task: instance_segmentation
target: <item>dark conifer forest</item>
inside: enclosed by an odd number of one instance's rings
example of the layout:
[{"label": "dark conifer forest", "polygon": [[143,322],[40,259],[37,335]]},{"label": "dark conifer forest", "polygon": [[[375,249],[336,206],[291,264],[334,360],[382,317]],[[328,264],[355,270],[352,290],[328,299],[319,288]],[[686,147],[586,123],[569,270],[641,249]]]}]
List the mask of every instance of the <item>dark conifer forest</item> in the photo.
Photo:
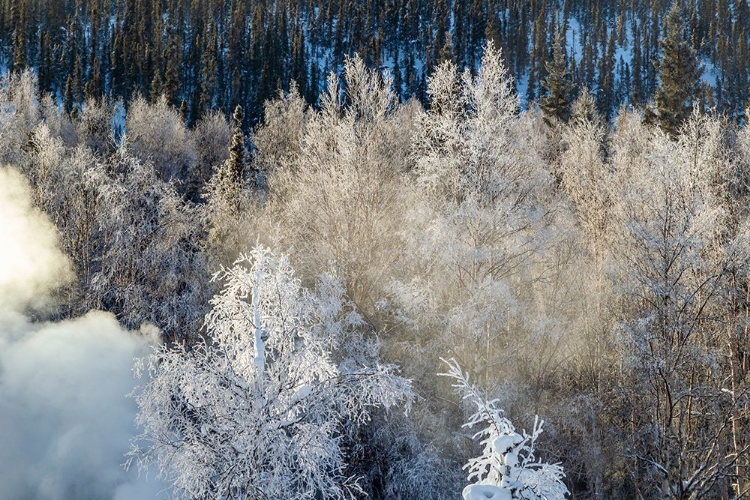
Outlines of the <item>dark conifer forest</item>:
[{"label": "dark conifer forest", "polygon": [[747,0],[0,0],[0,500],[459,500],[738,500],[750,498],[750,152]]},{"label": "dark conifer forest", "polygon": [[308,103],[315,104],[329,72],[340,73],[346,58],[359,53],[368,67],[390,70],[397,95],[402,99],[413,97],[427,103],[427,79],[437,65],[448,60],[476,72],[486,40],[503,50],[506,62],[521,89],[524,102],[538,102],[550,93],[549,72],[564,70],[571,84],[570,101],[585,87],[595,96],[598,112],[610,118],[623,103],[641,107],[654,99],[661,71],[658,60],[680,39],[699,61],[705,76],[693,90],[699,104],[743,120],[748,91],[750,9],[746,0],[680,0],[679,25],[668,21],[671,0],[385,0],[381,1],[345,0],[3,0],[0,12],[0,54],[8,70],[37,69],[40,89],[54,94],[70,113],[79,109],[86,98],[130,101],[137,94],[151,101],[164,94],[169,104],[180,109],[191,126],[209,111],[219,109],[228,117],[239,103],[246,110],[245,125],[256,124],[262,115],[262,103],[294,83]]}]

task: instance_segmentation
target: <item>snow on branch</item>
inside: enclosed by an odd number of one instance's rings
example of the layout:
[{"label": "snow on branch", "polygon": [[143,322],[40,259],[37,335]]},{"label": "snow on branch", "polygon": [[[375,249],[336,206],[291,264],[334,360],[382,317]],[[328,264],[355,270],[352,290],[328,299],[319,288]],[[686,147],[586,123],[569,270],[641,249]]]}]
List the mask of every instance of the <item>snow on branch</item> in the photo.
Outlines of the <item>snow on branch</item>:
[{"label": "snow on branch", "polygon": [[303,290],[286,257],[259,245],[219,275],[226,285],[212,301],[213,308],[206,318],[208,340],[191,348],[161,346],[137,365],[147,368],[148,381],[134,395],[140,410],[136,420],[144,432],[133,440],[130,456],[142,469],[155,465],[178,498],[294,498],[298,499],[347,498],[360,489],[356,478],[350,477],[341,443],[346,431],[368,421],[371,408],[409,405],[413,397],[410,382],[397,375],[394,366],[348,362],[344,368],[332,362],[332,348],[337,343],[329,338],[357,325],[356,316],[349,313],[338,287],[325,282],[321,290]]},{"label": "snow on branch", "polygon": [[511,421],[503,416],[504,412],[497,406],[498,400],[487,401],[469,382],[468,376],[464,374],[455,359],[440,359],[448,365],[448,372],[438,374],[453,379],[453,386],[463,398],[477,408],[476,412],[470,416],[464,427],[471,428],[478,425],[484,425],[472,438],[480,440],[482,447],[482,456],[470,459],[464,468],[469,470],[468,480],[476,482],[467,486],[463,492],[463,500],[509,500],[513,499],[536,500],[551,500],[564,499],[569,492],[562,480],[564,476],[563,468],[558,464],[548,464],[535,457],[536,441],[542,432],[543,421],[536,416],[532,433],[517,433]]}]

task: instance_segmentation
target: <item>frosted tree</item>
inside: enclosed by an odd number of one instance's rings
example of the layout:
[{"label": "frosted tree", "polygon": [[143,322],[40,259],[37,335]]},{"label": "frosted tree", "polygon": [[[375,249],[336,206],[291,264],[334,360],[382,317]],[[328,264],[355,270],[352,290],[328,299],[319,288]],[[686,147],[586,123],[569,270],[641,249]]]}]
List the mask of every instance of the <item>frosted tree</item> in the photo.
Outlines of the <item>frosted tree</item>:
[{"label": "frosted tree", "polygon": [[[524,306],[519,293],[529,294],[533,286],[527,279],[548,242],[548,230],[553,220],[549,196],[553,182],[539,154],[529,139],[524,120],[519,116],[518,97],[513,88],[513,80],[503,62],[500,51],[487,44],[479,72],[474,76],[467,72],[460,74],[451,62],[443,63],[428,80],[431,108],[419,117],[412,141],[413,178],[417,188],[408,228],[403,234],[414,258],[414,281],[393,283],[390,307],[422,328],[428,327],[435,332],[431,346],[441,343],[440,349],[448,349],[471,370],[496,363],[506,365],[513,362],[512,352],[522,341],[511,342],[510,326]],[[500,375],[486,371],[486,378]]]},{"label": "frosted tree", "polygon": [[263,125],[256,128],[253,134],[253,143],[255,150],[254,168],[262,172],[270,172],[277,168],[291,164],[295,161],[295,157],[301,153],[304,146],[306,124],[311,114],[307,108],[307,104],[300,94],[296,83],[292,82],[288,93],[282,93],[275,99],[267,101],[264,105],[264,116]]},{"label": "frosted tree", "polygon": [[113,132],[113,118],[117,105],[108,103],[102,99],[90,99],[82,106],[80,115],[74,124],[76,128],[76,132],[79,143],[84,145],[103,156],[111,153],[115,146],[115,142]]},{"label": "frosted tree", "polygon": [[[512,80],[498,50],[488,44],[478,74],[460,73],[450,61],[442,64],[428,80],[429,109],[417,116],[416,130],[412,137],[412,198],[406,223],[400,231],[406,247],[407,271],[396,275],[379,309],[400,333],[389,352],[415,360],[407,367],[429,392],[427,398],[436,406],[447,400],[443,387],[434,387],[424,376],[437,370],[435,352],[450,352],[483,388],[496,388],[503,383],[514,388],[503,395],[510,401],[520,392],[534,389],[558,367],[563,339],[555,317],[559,304],[544,305],[547,284],[538,278],[555,231],[554,218],[553,179],[539,151],[536,128],[520,111]],[[446,420],[455,417],[455,408],[448,407],[425,418],[424,428],[439,429],[452,425]],[[447,455],[463,447],[439,432],[429,438]],[[562,269],[554,264],[545,269]],[[528,404],[525,397],[517,403]]]},{"label": "frosted tree", "polygon": [[213,310],[206,316],[207,340],[189,348],[163,346],[136,365],[138,373],[148,372],[147,382],[135,396],[140,410],[137,420],[145,432],[133,442],[132,456],[142,468],[154,465],[180,498],[345,498],[359,489],[357,478],[346,475],[346,456],[341,447],[348,433],[369,419],[369,410],[376,407],[392,408],[401,403],[409,404],[412,394],[408,381],[396,375],[393,366],[363,363],[363,357],[340,356],[340,363],[334,363],[333,352],[339,352],[341,338],[363,322],[343,299],[341,284],[331,278],[323,278],[315,291],[303,289],[291,269],[287,258],[259,245],[248,255],[242,256],[233,267],[218,274],[226,282],[222,291],[212,299]]},{"label": "frosted tree", "polygon": [[197,159],[194,142],[177,109],[170,107],[165,97],[161,96],[154,104],[150,104],[140,96],[130,103],[125,124],[126,132],[124,141],[127,145],[128,151],[143,162],[152,161],[161,179],[166,180],[174,179],[178,181],[187,179],[195,166]]},{"label": "frosted tree", "polygon": [[390,87],[390,79],[368,69],[361,58],[353,57],[345,63],[341,82],[334,74],[329,77],[327,91],[321,96],[321,110],[305,110],[302,100],[293,88],[289,95],[266,106],[268,123],[254,133],[259,143],[254,160],[259,169],[268,170],[269,208],[285,230],[284,239],[294,246],[314,274],[335,263],[345,283],[348,296],[357,304],[359,311],[370,319],[387,275],[400,253],[393,250],[399,246],[398,238],[406,208],[404,193],[408,185],[401,174],[407,168],[411,123],[402,121],[402,111]]},{"label": "frosted tree", "polygon": [[46,124],[39,124],[29,136],[26,147],[26,161],[22,166],[22,170],[32,184],[34,203],[46,212],[61,234],[61,245],[66,254],[70,256],[82,289],[78,291],[78,296],[70,296],[67,305],[72,312],[83,313],[94,307],[102,307],[101,302],[86,296],[95,274],[99,270],[101,239],[97,218],[102,215],[104,198],[98,195],[112,184],[102,165],[88,148],[68,149],[61,139],[52,135]]},{"label": "frosted tree", "polygon": [[519,102],[513,87],[513,80],[503,63],[500,52],[490,44],[486,47],[478,75],[472,77],[468,71],[460,75],[453,63],[447,62],[438,67],[428,81],[428,93],[432,109],[419,120],[413,142],[413,148],[419,185],[437,195],[447,196],[457,201],[472,198],[485,205],[505,202],[512,203],[524,191],[513,188],[527,188],[528,184],[517,185],[534,173],[534,164],[528,161],[516,162],[514,153],[518,151],[519,143],[514,143]]},{"label": "frosted tree", "polygon": [[194,335],[198,330],[210,292],[209,277],[203,255],[198,249],[202,229],[198,209],[183,202],[173,184],[160,179],[154,166],[149,162],[144,163],[131,156],[122,146],[97,173],[102,176],[104,169],[110,174],[98,180],[97,200],[99,204],[95,215],[96,227],[102,236],[98,242],[97,255],[98,264],[93,274],[89,291],[93,302],[90,306],[115,312],[127,327],[136,328],[146,321],[159,325],[167,337]]},{"label": "frosted tree", "polygon": [[609,199],[608,184],[611,176],[604,160],[606,132],[595,111],[593,99],[585,90],[574,106],[575,118],[560,131],[564,148],[559,160],[562,177],[562,186],[578,212],[580,224],[592,240],[593,252],[599,257],[602,251],[601,246],[608,228],[609,210],[611,203]]},{"label": "frosted tree", "polygon": [[5,74],[0,81],[0,104],[3,110],[0,114],[0,162],[5,163],[18,163],[21,158],[21,154],[29,134],[38,123],[40,116],[40,105],[37,92],[37,81],[34,74],[30,69],[19,73]]},{"label": "frosted tree", "polygon": [[558,464],[550,464],[543,462],[535,456],[536,441],[542,432],[543,421],[535,418],[534,427],[531,434],[517,432],[510,420],[503,416],[504,412],[499,408],[496,400],[488,401],[471,385],[455,359],[444,360],[448,367],[448,372],[439,374],[453,380],[453,387],[462,395],[463,399],[476,408],[476,412],[471,415],[464,427],[484,426],[473,436],[480,439],[483,454],[478,457],[470,459],[464,468],[469,470],[468,479],[476,481],[463,490],[463,500],[510,500],[514,499],[535,500],[555,500],[564,499],[569,492],[563,481],[564,475],[563,468]]},{"label": "frosted tree", "polygon": [[[645,496],[680,499],[699,498],[728,488],[728,482],[745,474],[737,465],[744,463],[749,449],[737,432],[742,419],[740,407],[747,401],[747,385],[740,382],[736,340],[743,330],[733,317],[746,301],[742,283],[748,266],[747,221],[733,221],[731,205],[724,203],[733,173],[717,127],[695,114],[684,129],[686,135],[675,142],[659,130],[637,134],[627,144],[618,138],[614,143],[628,154],[615,153],[616,180],[613,184],[614,215],[620,238],[613,241],[613,257],[619,271],[617,287],[622,296],[625,320],[619,326],[623,361],[633,383],[626,385],[638,401],[630,418],[639,421],[638,431],[631,434],[628,446],[638,480],[634,486]],[[734,492],[741,494],[741,480]]]},{"label": "frosted tree", "polygon": [[218,169],[229,157],[229,150],[233,133],[232,127],[221,111],[212,111],[203,116],[197,123],[192,133],[198,155],[197,176],[200,183],[200,187],[210,179],[214,170]]}]

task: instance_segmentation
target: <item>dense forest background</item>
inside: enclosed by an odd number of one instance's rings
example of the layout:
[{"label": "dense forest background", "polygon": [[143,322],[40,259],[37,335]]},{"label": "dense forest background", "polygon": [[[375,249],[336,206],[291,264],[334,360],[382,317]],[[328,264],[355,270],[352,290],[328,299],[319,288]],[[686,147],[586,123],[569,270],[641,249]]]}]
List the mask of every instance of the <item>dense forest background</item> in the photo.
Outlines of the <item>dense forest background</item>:
[{"label": "dense forest background", "polygon": [[[413,96],[427,103],[427,78],[443,60],[476,72],[484,43],[489,40],[502,49],[523,101],[532,103],[550,91],[544,84],[558,37],[562,42],[562,57],[575,94],[585,87],[595,96],[598,111],[609,118],[622,103],[640,106],[652,100],[659,81],[657,66],[671,0],[531,0],[408,0],[362,1],[340,0],[3,0],[0,10],[0,53],[7,69],[37,68],[41,90],[52,92],[70,110],[79,109],[85,98],[100,97],[128,102],[136,93],[153,100],[163,93],[192,126],[210,110],[221,109],[228,117],[238,103],[246,110],[245,125],[255,124],[262,115],[262,103],[295,81],[307,103],[315,103],[330,71],[340,74],[346,57],[358,53],[369,67],[390,70],[396,95],[403,99]],[[685,22],[683,35],[705,66],[699,97],[703,105],[742,119],[748,96],[748,50],[750,11],[746,0],[680,0]]]},{"label": "dense forest background", "polygon": [[[0,429],[10,446],[0,451],[0,492],[11,498],[78,498],[94,484],[110,499],[128,446],[135,403],[145,433],[130,457],[165,472],[164,480],[178,498],[251,496],[322,498],[346,493],[380,499],[458,499],[468,479],[463,464],[487,451],[462,424],[484,403],[530,432],[546,421],[534,453],[545,462],[561,464],[570,498],[740,499],[750,494],[750,129],[743,125],[748,90],[746,1],[626,2],[250,2],[54,2],[4,1],[0,28],[7,71],[0,85],[0,160],[4,190],[13,185],[1,224],[18,212],[15,199],[27,198],[25,212],[42,213],[60,265],[44,272],[44,287],[15,280],[16,268],[0,274],[0,299],[1,383],[0,414],[13,423]],[[137,346],[120,351],[121,372],[75,378],[96,397],[117,395],[106,418],[98,419],[102,398],[91,402],[92,411],[70,412],[72,397],[45,409],[44,429],[67,427],[45,442],[24,412],[37,393],[22,381],[68,380],[64,377],[9,377],[25,366],[44,371],[62,356],[34,357],[12,358],[37,331],[85,329],[100,348],[70,364],[87,368],[125,336]],[[97,424],[125,420],[125,438],[108,444],[115,472],[72,471],[99,437],[84,433],[93,416]],[[119,395],[132,388],[131,359],[147,350],[148,339],[157,343],[141,394],[124,406]],[[316,459],[302,460],[292,446],[312,439]],[[276,338],[248,321],[282,325]],[[80,341],[70,335],[53,345],[55,354]],[[81,446],[66,456],[57,434]],[[288,372],[306,383],[284,385]],[[113,391],[97,382],[119,379]],[[463,401],[455,386],[474,392]],[[277,352],[261,357],[263,342]],[[62,392],[53,385],[43,402]]]}]

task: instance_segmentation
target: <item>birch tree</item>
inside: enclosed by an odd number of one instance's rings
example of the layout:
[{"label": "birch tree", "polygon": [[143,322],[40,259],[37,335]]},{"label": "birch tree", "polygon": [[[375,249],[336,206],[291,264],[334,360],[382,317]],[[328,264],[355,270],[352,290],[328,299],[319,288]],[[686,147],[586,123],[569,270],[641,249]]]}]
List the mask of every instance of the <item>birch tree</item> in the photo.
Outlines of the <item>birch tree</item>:
[{"label": "birch tree", "polygon": [[[633,377],[632,396],[637,402],[631,422],[637,432],[631,435],[630,452],[638,467],[636,489],[646,497],[693,499],[727,492],[730,481],[738,475],[737,462],[743,460],[749,449],[732,439],[732,427],[739,415],[737,405],[746,400],[748,387],[737,387],[736,373],[730,376],[733,365],[727,326],[733,324],[736,311],[726,310],[727,300],[732,293],[731,276],[747,265],[747,228],[732,226],[729,207],[722,202],[727,183],[721,181],[724,162],[716,160],[721,145],[711,139],[673,142],[663,132],[652,132],[643,154],[631,156],[618,172],[616,216],[622,238],[615,242],[615,256],[620,270],[618,287],[623,297],[626,320],[619,327],[624,349],[624,365]],[[712,128],[701,126],[704,133]]]},{"label": "birch tree", "polygon": [[131,457],[142,467],[154,466],[179,498],[297,498],[301,499],[348,498],[360,489],[356,477],[347,476],[346,454],[341,445],[352,428],[367,422],[373,407],[393,408],[412,399],[409,382],[395,374],[395,367],[374,363],[365,365],[362,357],[340,356],[338,364],[334,359],[344,337],[363,323],[343,298],[340,283],[325,277],[316,290],[303,290],[286,257],[260,245],[217,276],[224,281],[223,290],[211,300],[213,308],[206,318],[207,340],[189,348],[185,346],[161,347],[135,366],[148,379],[135,397],[140,409],[137,421],[145,430],[133,443]]}]

